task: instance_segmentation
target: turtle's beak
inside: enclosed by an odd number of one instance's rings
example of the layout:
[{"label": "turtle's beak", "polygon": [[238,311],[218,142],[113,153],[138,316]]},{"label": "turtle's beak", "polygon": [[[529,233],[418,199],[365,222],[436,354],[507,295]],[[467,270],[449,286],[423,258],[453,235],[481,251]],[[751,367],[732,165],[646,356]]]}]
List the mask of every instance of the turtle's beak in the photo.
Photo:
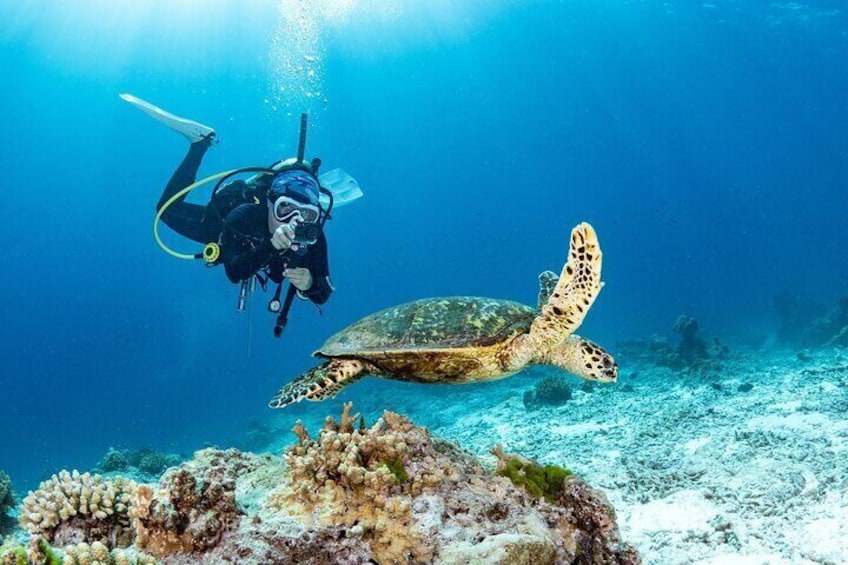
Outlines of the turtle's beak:
[{"label": "turtle's beak", "polygon": [[600,378],[598,380],[601,382],[616,382],[618,374],[618,365],[614,358],[607,352],[602,361],[603,365]]}]

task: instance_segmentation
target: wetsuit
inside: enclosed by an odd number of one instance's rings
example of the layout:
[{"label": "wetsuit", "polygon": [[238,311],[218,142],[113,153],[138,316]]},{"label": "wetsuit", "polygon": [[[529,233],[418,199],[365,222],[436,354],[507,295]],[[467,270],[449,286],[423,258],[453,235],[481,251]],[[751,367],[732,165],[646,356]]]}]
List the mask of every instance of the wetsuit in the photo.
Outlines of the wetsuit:
[{"label": "wetsuit", "polygon": [[[213,213],[207,213],[206,206],[185,202],[186,194],[166,208],[161,218],[163,222],[176,232],[185,237],[202,244],[206,244],[217,240],[223,228],[221,220]],[[191,144],[188,153],[173,174],[165,188],[156,207],[157,213],[166,202],[181,190],[194,183],[203,157],[211,144],[211,139],[205,139]]]},{"label": "wetsuit", "polygon": [[[185,202],[185,195],[168,207],[161,217],[162,221],[177,233],[202,244],[217,241],[221,249],[221,256],[218,263],[224,265],[227,276],[233,282],[241,282],[263,269],[273,282],[282,282],[284,268],[306,267],[312,275],[312,286],[305,292],[298,291],[298,295],[317,304],[326,302],[333,290],[329,277],[329,273],[326,238],[322,232],[315,244],[309,246],[305,254],[299,255],[292,251],[281,253],[272,246],[268,225],[268,209],[264,202],[256,204],[242,204],[234,208],[223,221],[205,206]],[[191,144],[188,153],[171,177],[157,205],[157,211],[175,194],[194,182],[203,157],[212,142],[206,139]],[[222,187],[221,191],[247,184],[237,179]]]},{"label": "wetsuit", "polygon": [[290,250],[282,253],[273,247],[268,227],[268,209],[264,202],[260,204],[243,204],[236,207],[226,218],[226,226],[220,237],[221,261],[224,265],[228,278],[234,282],[245,280],[258,271],[263,269],[272,281],[282,283],[284,268],[306,267],[312,275],[312,286],[304,292],[297,291],[300,297],[307,298],[317,304],[323,304],[329,297],[333,290],[329,277],[326,239],[322,230],[316,243],[308,246],[306,253],[300,255]]}]

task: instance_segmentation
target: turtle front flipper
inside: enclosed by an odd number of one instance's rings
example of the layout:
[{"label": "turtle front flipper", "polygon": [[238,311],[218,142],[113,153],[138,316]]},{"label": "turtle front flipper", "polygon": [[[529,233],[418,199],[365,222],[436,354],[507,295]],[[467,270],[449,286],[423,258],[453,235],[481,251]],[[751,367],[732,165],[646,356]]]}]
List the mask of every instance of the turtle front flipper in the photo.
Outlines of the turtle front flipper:
[{"label": "turtle front flipper", "polygon": [[282,408],[304,400],[319,402],[333,397],[345,387],[359,380],[365,376],[365,363],[354,359],[334,359],[310,370],[300,376],[282,388],[269,403],[270,408]]},{"label": "turtle front flipper", "polygon": [[[572,229],[568,259],[557,282],[538,315],[534,320],[528,333],[515,339],[505,352],[503,363],[507,371],[518,371],[529,363],[545,359],[553,347],[567,338],[579,328],[602,287],[601,278],[602,255],[595,231],[589,224],[584,222]],[[540,278],[544,290],[545,281]]]}]

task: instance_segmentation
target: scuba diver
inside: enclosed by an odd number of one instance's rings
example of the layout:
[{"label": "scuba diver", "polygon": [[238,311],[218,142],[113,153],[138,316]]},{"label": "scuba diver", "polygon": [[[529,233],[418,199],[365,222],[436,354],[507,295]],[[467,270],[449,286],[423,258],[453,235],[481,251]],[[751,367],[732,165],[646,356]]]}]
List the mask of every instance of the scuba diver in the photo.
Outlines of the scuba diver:
[{"label": "scuba diver", "polygon": [[[186,259],[204,259],[208,266],[223,265],[227,276],[234,283],[242,283],[237,307],[242,311],[258,280],[264,290],[270,280],[278,286],[267,308],[278,315],[274,333],[278,337],[283,333],[294,295],[320,306],[327,301],[334,290],[330,278],[326,239],[323,228],[333,209],[361,197],[362,193],[354,179],[339,169],[318,176],[321,159],[304,160],[306,115],[301,116],[301,131],[297,157],[279,161],[268,167],[252,167],[227,171],[196,182],[196,176],[206,151],[217,141],[216,132],[208,126],[176,116],[129,94],[121,94],[122,98],[188,139],[190,143],[188,152],[169,180],[158,202],[154,234],[161,247],[172,255]],[[158,235],[158,223],[160,219],[174,231],[187,238],[205,245],[202,253],[189,255],[174,252],[164,245]],[[214,179],[218,181],[207,206],[184,201],[190,191]],[[286,279],[290,284],[284,301],[280,300],[282,285]],[[231,177],[245,173],[255,173],[245,180]]]}]

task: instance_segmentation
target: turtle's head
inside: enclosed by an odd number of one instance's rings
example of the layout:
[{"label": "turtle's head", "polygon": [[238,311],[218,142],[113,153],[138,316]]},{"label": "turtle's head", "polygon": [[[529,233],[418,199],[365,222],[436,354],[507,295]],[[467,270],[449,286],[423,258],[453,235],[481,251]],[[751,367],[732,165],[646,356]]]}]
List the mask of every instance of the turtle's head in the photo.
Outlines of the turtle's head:
[{"label": "turtle's head", "polygon": [[618,366],[613,356],[601,347],[588,340],[584,340],[583,349],[584,353],[583,357],[584,363],[582,372],[577,374],[582,378],[603,383],[616,382],[618,374]]},{"label": "turtle's head", "polygon": [[618,373],[618,366],[612,355],[595,343],[576,335],[572,335],[554,348],[551,353],[550,363],[555,365],[575,375],[587,380],[605,383],[616,382]]}]

